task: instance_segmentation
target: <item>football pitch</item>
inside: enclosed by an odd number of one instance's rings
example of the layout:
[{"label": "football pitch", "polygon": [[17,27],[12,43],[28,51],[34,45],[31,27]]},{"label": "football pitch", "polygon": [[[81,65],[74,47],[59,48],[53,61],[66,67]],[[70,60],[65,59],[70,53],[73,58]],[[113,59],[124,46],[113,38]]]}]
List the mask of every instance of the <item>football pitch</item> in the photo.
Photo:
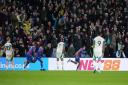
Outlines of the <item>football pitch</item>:
[{"label": "football pitch", "polygon": [[105,71],[107,72],[97,73],[93,74],[93,72],[85,71],[0,71],[0,85],[128,85],[128,72],[109,72]]}]

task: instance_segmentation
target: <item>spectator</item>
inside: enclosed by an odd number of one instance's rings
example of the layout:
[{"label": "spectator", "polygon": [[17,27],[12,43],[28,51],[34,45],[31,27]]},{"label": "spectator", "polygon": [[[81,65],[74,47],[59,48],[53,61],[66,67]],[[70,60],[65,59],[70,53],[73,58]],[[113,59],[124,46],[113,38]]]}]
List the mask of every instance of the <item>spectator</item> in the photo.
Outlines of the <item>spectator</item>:
[{"label": "spectator", "polygon": [[51,43],[48,43],[45,49],[46,58],[47,57],[52,57],[52,54],[53,50],[51,46]]},{"label": "spectator", "polygon": [[53,34],[53,39],[52,37],[51,43],[53,48],[52,57],[56,57],[56,52],[57,42],[57,38],[55,34]]},{"label": "spectator", "polygon": [[124,46],[122,42],[123,41],[120,41],[116,44],[118,45],[118,49],[116,53],[116,57],[119,58],[124,57],[122,58],[126,58],[126,57],[123,50]]},{"label": "spectator", "polygon": [[67,56],[69,57],[73,57],[75,52],[75,49],[72,43],[71,43],[67,51]]},{"label": "spectator", "polygon": [[4,52],[4,49],[2,48],[2,44],[0,44],[0,57],[2,57]]},{"label": "spectator", "polygon": [[[66,45],[66,49],[72,42],[76,52],[83,45],[87,46],[86,47],[87,54],[89,54],[89,56],[92,56],[92,41],[98,32],[102,32],[102,34],[106,40],[106,53],[109,53],[108,57],[112,57],[112,54],[116,52],[118,49],[117,50],[117,45],[120,40],[123,42],[124,46],[124,52],[127,57],[127,39],[128,17],[127,0],[101,0],[103,1],[97,0],[49,0],[51,1],[43,0],[4,0],[0,1],[0,44],[1,42],[3,46],[6,41],[6,37],[9,36],[11,37],[12,43],[16,48],[21,46],[24,50],[27,50],[29,46],[31,46],[33,41],[37,40],[41,38],[41,42],[43,42],[43,44],[44,48],[53,49],[50,51],[55,51],[56,47],[56,43],[61,40],[65,40],[64,41]],[[19,43],[19,39],[22,39],[23,42],[22,45]],[[20,56],[25,54],[23,52],[20,52]],[[109,51],[110,49],[113,50],[111,54]],[[51,43],[51,46],[49,46],[49,43]]]}]

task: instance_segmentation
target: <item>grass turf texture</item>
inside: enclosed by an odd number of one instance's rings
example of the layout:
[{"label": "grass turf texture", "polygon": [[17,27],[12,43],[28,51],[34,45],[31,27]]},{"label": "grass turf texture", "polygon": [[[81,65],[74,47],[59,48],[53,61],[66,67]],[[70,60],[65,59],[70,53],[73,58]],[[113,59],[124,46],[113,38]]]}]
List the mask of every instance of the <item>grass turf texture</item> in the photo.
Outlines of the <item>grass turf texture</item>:
[{"label": "grass turf texture", "polygon": [[0,71],[0,85],[128,85],[128,72],[105,72],[93,74],[93,72],[81,71],[44,71],[46,72],[42,71]]}]

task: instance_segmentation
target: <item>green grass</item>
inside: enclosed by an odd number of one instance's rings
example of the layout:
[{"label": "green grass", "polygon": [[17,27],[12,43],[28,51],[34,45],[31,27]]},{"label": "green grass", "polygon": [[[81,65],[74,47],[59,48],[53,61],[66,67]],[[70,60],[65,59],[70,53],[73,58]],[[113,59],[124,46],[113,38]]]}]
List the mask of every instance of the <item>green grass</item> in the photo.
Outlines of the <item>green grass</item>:
[{"label": "green grass", "polygon": [[128,85],[128,72],[105,72],[93,74],[93,72],[81,71],[47,71],[43,72],[39,71],[0,71],[0,85]]}]

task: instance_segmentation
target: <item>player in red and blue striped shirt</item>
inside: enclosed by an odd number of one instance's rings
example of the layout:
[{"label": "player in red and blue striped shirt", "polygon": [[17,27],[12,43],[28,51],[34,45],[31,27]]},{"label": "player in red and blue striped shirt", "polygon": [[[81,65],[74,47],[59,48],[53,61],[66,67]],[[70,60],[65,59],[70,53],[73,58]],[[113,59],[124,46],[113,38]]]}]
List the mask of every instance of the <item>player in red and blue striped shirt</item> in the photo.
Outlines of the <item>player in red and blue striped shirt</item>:
[{"label": "player in red and blue striped shirt", "polygon": [[79,70],[80,63],[80,59],[81,55],[83,52],[84,50],[85,52],[85,46],[84,46],[78,50],[74,55],[75,59],[75,61],[74,61],[70,59],[66,62],[71,62],[77,65],[76,71],[77,70]]},{"label": "player in red and blue striped shirt", "polygon": [[38,60],[40,63],[41,69],[39,70],[44,70],[43,67],[43,62],[41,58],[43,57],[43,53],[44,49],[43,48],[38,41],[37,43],[36,52],[35,50],[36,54],[34,62],[36,62]]}]

